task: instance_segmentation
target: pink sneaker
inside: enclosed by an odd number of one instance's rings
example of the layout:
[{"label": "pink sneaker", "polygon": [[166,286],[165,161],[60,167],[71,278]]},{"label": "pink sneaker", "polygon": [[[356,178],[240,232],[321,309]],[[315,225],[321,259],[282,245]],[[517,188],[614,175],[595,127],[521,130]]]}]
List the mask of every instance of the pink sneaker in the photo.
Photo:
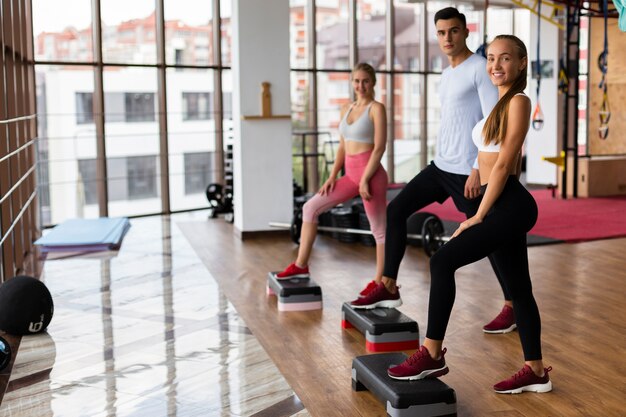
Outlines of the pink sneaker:
[{"label": "pink sneaker", "polygon": [[544,376],[540,377],[535,374],[529,365],[525,365],[522,369],[510,378],[500,382],[493,387],[497,393],[508,394],[517,394],[526,391],[541,393],[552,391],[552,385],[548,374],[552,369],[552,367],[544,368]]},{"label": "pink sneaker", "polygon": [[359,294],[359,297],[363,297],[367,295],[369,293],[378,285],[375,280],[371,280],[366,286]]},{"label": "pink sneaker", "polygon": [[394,308],[402,305],[402,301],[399,292],[399,286],[395,294],[388,291],[382,282],[381,282],[366,295],[366,296],[358,298],[351,302],[351,306],[356,309],[371,309],[380,307],[387,308]]},{"label": "pink sneaker", "polygon": [[513,308],[507,305],[505,305],[499,314],[489,323],[484,326],[483,329],[484,332],[494,334],[498,333],[502,334],[510,332],[516,329],[517,325],[516,324],[515,316]]},{"label": "pink sneaker", "polygon": [[285,270],[276,274],[276,278],[279,280],[286,280],[294,278],[309,278],[309,270],[308,266],[303,268],[298,267],[295,263],[291,263]]},{"label": "pink sneaker", "polygon": [[447,374],[449,370],[445,362],[444,356],[447,351],[445,347],[441,352],[440,358],[436,360],[431,357],[427,348],[422,345],[418,350],[401,364],[388,369],[388,375],[392,378],[400,380],[417,380],[427,378],[433,378]]}]

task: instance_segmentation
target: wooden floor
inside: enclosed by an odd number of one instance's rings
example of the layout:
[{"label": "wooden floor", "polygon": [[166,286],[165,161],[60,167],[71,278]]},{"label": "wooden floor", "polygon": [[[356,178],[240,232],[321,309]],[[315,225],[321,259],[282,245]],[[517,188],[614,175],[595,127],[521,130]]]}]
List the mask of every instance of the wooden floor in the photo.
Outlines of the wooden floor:
[{"label": "wooden floor", "polygon": [[[544,362],[554,368],[551,374],[554,390],[548,394],[497,395],[492,390],[492,385],[518,371],[523,363],[518,332],[502,335],[484,335],[480,328],[500,310],[502,297],[489,263],[484,260],[461,269],[457,274],[457,297],[444,345],[449,349],[446,358],[451,372],[441,379],[457,392],[458,416],[626,416],[626,261],[626,238],[577,244],[561,244],[528,248],[535,295],[542,315]],[[385,416],[384,407],[367,392],[353,392],[351,388],[351,362],[354,356],[366,354],[363,336],[355,330],[341,330],[341,303],[351,299],[372,276],[374,268],[374,250],[357,243],[348,245],[322,235],[316,242],[311,263],[313,279],[323,287],[323,311],[282,313],[277,311],[275,298],[264,295],[267,271],[281,269],[295,258],[297,247],[285,236],[265,237],[242,241],[234,235],[232,226],[219,219],[203,222],[178,223],[184,233],[229,300],[268,353],[311,415],[319,417],[346,416]],[[400,310],[417,321],[420,326],[420,338],[425,332],[429,284],[428,260],[420,249],[410,247],[400,270],[399,282],[404,303]]]}]

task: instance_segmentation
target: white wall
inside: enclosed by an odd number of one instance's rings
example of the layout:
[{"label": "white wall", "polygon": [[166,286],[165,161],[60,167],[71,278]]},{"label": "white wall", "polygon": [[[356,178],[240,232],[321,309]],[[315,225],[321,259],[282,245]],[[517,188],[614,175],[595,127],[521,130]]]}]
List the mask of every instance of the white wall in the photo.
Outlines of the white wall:
[{"label": "white wall", "polygon": [[[559,99],[558,93],[559,47],[559,30],[557,26],[543,20],[541,21],[540,60],[553,60],[553,76],[549,78],[542,78],[539,99],[544,116],[544,127],[538,131],[530,128],[526,141],[526,182],[533,184],[557,184],[557,166],[541,159],[545,156],[557,156],[560,151],[558,144],[560,140],[562,119],[558,116],[560,110],[558,104]],[[526,44],[531,62],[537,59],[537,15],[530,14],[530,41]],[[532,102],[532,112],[536,106],[537,98],[536,94],[537,80],[531,78],[528,87],[528,92]],[[532,70],[529,66],[529,76]]]},{"label": "white wall", "polygon": [[289,0],[233,0],[232,29],[233,114],[234,130],[234,212],[235,228],[240,232],[271,230],[268,223],[272,221],[289,222],[293,214],[293,202],[291,148],[291,119],[242,120],[242,116],[261,115],[261,82],[271,82],[272,110],[273,115],[290,115],[289,8]]}]

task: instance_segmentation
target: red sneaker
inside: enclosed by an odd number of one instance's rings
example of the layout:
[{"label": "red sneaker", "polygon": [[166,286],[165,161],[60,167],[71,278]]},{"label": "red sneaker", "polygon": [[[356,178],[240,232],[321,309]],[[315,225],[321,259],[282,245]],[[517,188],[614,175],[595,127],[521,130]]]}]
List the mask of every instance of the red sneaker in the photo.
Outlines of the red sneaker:
[{"label": "red sneaker", "polygon": [[394,294],[388,291],[382,282],[381,282],[366,295],[366,296],[358,298],[351,302],[351,306],[356,309],[371,309],[379,307],[388,308],[394,308],[402,305],[402,301],[399,292],[399,286]]},{"label": "red sneaker", "polygon": [[286,267],[284,271],[280,272],[275,275],[278,280],[286,280],[294,278],[309,278],[309,270],[308,266],[303,268],[298,267],[295,263],[291,263],[288,267]]},{"label": "red sneaker", "polygon": [[552,369],[552,367],[544,368],[544,376],[540,377],[535,374],[529,365],[525,365],[522,369],[510,378],[500,382],[493,387],[497,393],[507,394],[516,394],[528,391],[542,393],[548,392],[552,390],[552,385],[548,374]]},{"label": "red sneaker", "polygon": [[427,348],[422,345],[418,350],[401,364],[388,369],[388,375],[392,378],[400,380],[417,380],[427,378],[433,378],[447,374],[449,370],[445,362],[444,356],[447,351],[445,347],[441,352],[440,358],[436,360],[431,357]]},{"label": "red sneaker", "polygon": [[484,326],[483,329],[484,332],[493,334],[498,333],[502,334],[510,332],[516,329],[517,325],[516,324],[515,316],[513,308],[507,305],[505,305],[499,314],[489,323]]},{"label": "red sneaker", "polygon": [[367,295],[369,293],[378,285],[375,280],[371,280],[366,286],[359,294],[359,297],[363,297]]}]

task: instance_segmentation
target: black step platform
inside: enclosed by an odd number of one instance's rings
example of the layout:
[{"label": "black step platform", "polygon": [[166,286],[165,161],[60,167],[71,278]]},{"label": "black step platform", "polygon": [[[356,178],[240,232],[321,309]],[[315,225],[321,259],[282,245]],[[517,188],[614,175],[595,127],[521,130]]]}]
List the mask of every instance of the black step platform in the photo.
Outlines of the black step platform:
[{"label": "black step platform", "polygon": [[413,381],[397,380],[393,379],[387,375],[387,369],[404,361],[408,357],[402,353],[386,353],[360,356],[354,359],[352,365],[352,388],[356,391],[368,390],[385,404],[387,415],[393,417],[446,417],[457,416],[456,395],[454,390],[438,379],[434,378]]},{"label": "black step platform", "polygon": [[355,309],[348,303],[344,303],[342,307],[342,328],[346,329],[354,327],[364,334],[366,341],[366,350],[373,352],[382,352],[417,349],[419,346],[419,330],[418,323],[394,308]]},{"label": "black step platform", "polygon": [[278,298],[277,306],[279,311],[301,311],[322,309],[322,293],[321,289],[314,281],[309,278],[294,278],[287,280],[279,280],[275,277],[276,272],[269,272],[266,289],[267,295],[276,295]]}]

